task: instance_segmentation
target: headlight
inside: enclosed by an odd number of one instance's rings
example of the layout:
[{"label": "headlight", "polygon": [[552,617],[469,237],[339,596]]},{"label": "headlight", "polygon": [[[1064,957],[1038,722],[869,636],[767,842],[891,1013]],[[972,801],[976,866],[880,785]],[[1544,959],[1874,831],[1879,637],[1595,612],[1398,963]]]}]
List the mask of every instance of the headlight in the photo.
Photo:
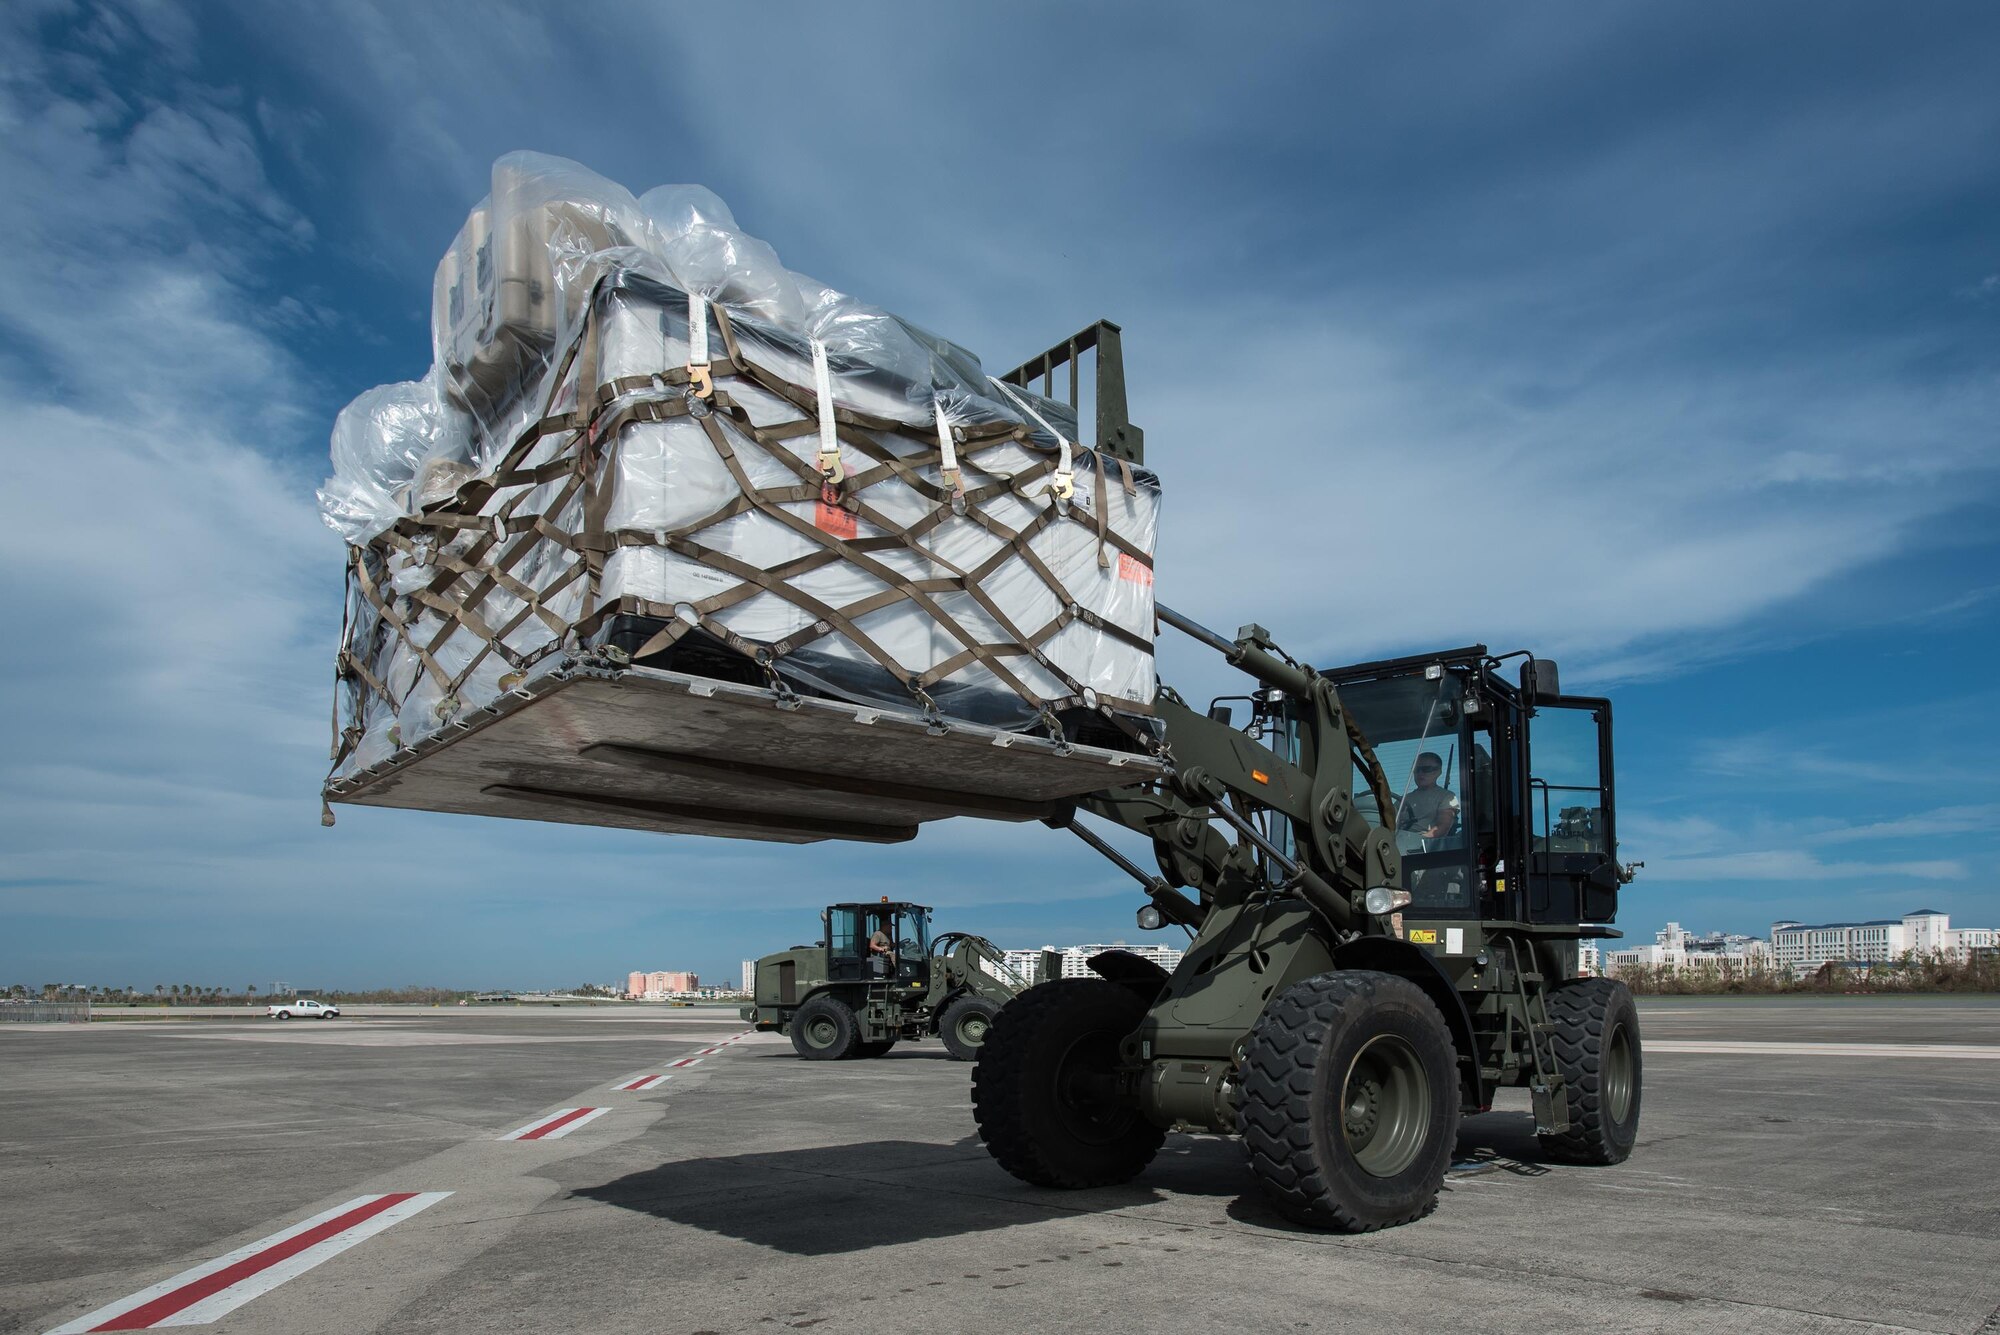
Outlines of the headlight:
[{"label": "headlight", "polygon": [[1394,890],[1384,885],[1367,889],[1363,898],[1363,907],[1370,916],[1382,916],[1408,905],[1413,897],[1407,890]]},{"label": "headlight", "polygon": [[1164,914],[1157,906],[1149,904],[1138,909],[1136,917],[1137,924],[1140,929],[1149,931],[1161,929],[1165,924]]}]

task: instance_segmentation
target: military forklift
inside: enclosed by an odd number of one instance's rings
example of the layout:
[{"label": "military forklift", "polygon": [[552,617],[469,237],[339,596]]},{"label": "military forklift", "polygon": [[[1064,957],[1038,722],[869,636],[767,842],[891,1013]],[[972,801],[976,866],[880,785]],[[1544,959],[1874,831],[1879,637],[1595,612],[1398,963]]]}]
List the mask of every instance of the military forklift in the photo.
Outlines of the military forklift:
[{"label": "military forklift", "polygon": [[973,1061],[1001,1007],[1027,985],[990,941],[968,933],[950,932],[931,939],[929,907],[884,899],[875,903],[835,904],[822,912],[822,940],[762,957],[755,964],[753,1002],[740,1013],[760,1031],[787,1033],[798,1055],[810,1061],[881,1057],[902,1040],[939,1036],[952,1060]]},{"label": "military forklift", "polygon": [[[1198,711],[1166,686],[1157,700],[1164,774],[1087,796],[1052,817],[1138,881],[1148,897],[1139,926],[1184,928],[1193,940],[1173,974],[1127,953],[1093,958],[1094,977],[1047,982],[1024,991],[1002,1009],[976,1059],[972,1100],[981,1137],[1001,1167],[1033,1185],[1077,1189],[1124,1182],[1142,1171],[1172,1130],[1241,1135],[1252,1172],[1280,1214],[1308,1226],[1363,1232],[1416,1219],[1434,1209],[1464,1115],[1489,1111],[1499,1089],[1527,1087],[1542,1151],[1565,1162],[1606,1165],[1626,1158],[1636,1141],[1643,1071],[1637,1014],[1623,984],[1578,975],[1578,941],[1613,936],[1618,892],[1632,872],[1617,861],[1610,701],[1563,694],[1554,662],[1475,646],[1324,671],[1294,659],[1256,624],[1228,639],[1161,605],[1159,622],[1214,649],[1255,683],[1251,692]],[[1122,370],[1101,324],[1010,374],[1012,382],[1051,387],[1064,360],[1075,404],[1077,353],[1097,347],[1098,448],[1139,463],[1141,435],[1125,421]],[[1151,838],[1158,871],[1137,865],[1082,821],[1088,815]]]}]

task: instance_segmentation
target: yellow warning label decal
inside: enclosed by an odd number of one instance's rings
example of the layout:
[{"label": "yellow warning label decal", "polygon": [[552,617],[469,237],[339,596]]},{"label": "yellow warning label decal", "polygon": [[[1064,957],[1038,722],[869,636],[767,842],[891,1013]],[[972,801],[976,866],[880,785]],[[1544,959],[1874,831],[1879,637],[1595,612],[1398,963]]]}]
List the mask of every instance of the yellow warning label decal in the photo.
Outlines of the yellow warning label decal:
[{"label": "yellow warning label decal", "polygon": [[1409,942],[1420,944],[1437,944],[1437,932],[1432,929],[1411,929],[1408,935]]}]

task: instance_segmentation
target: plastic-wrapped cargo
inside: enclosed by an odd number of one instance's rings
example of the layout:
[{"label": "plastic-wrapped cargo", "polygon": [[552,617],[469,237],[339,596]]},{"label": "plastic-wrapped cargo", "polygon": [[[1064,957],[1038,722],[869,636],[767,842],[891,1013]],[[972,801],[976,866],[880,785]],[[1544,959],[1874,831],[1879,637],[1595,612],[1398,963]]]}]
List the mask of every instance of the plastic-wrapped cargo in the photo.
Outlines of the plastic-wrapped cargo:
[{"label": "plastic-wrapped cargo", "polygon": [[[491,195],[474,208],[436,273],[432,367],[424,380],[367,391],[338,418],[322,513],[350,544],[331,798],[365,801],[408,783],[412,758],[517,708],[556,673],[650,671],[756,689],[794,711],[802,698],[911,713],[936,734],[967,726],[996,738],[1036,736],[1065,756],[1080,742],[1138,755],[1153,750],[1152,567],[1160,487],[1153,473],[1079,446],[1071,408],[987,378],[973,353],[785,268],[771,247],[741,231],[724,203],[700,186],[665,186],[638,197],[570,162],[517,152],[494,164]],[[576,782],[575,766],[542,756],[542,792]],[[542,818],[635,823],[571,810]],[[702,828],[702,822],[640,822],[642,828]],[[447,809],[493,807],[460,794]]]}]

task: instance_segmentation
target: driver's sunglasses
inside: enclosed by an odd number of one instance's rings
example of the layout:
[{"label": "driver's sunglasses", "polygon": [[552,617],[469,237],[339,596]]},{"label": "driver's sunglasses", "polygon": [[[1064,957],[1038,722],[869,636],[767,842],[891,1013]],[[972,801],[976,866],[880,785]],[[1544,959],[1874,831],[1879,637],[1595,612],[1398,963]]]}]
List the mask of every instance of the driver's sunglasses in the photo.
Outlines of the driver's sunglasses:
[{"label": "driver's sunglasses", "polygon": [[1415,768],[1415,773],[1437,773],[1441,772],[1441,766],[1435,765],[1423,765]]}]

